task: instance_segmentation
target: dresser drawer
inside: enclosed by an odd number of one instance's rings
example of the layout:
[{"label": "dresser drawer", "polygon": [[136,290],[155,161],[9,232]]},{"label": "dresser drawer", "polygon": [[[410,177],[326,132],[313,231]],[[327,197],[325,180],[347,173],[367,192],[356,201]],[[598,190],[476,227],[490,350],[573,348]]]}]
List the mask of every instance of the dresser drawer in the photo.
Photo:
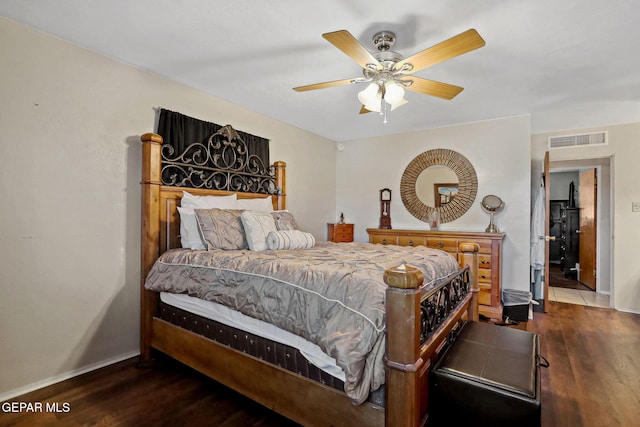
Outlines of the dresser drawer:
[{"label": "dresser drawer", "polygon": [[371,235],[370,236],[369,242],[375,244],[389,245],[390,244],[397,244],[397,237],[395,236],[372,235]]},{"label": "dresser drawer", "polygon": [[410,236],[400,235],[397,239],[397,244],[401,246],[418,246],[420,245],[425,246],[425,238],[420,236]]},{"label": "dresser drawer", "polygon": [[351,233],[353,230],[353,224],[333,224],[333,231],[336,233]]},{"label": "dresser drawer", "polygon": [[349,242],[353,241],[353,237],[352,233],[344,232],[335,232],[332,239],[335,242]]},{"label": "dresser drawer", "polygon": [[478,303],[478,304],[482,305],[491,306],[491,284],[487,284],[481,283],[479,284]]},{"label": "dresser drawer", "polygon": [[449,252],[458,253],[458,243],[457,239],[449,239],[443,238],[445,239],[435,238],[427,238],[427,246],[430,248],[438,249]]},{"label": "dresser drawer", "polygon": [[487,239],[478,239],[473,241],[479,245],[479,254],[489,254],[489,256],[492,252],[492,241]]},{"label": "dresser drawer", "polygon": [[478,281],[481,283],[491,283],[492,281],[492,270],[490,269],[482,268],[478,268]]},{"label": "dresser drawer", "polygon": [[491,255],[489,254],[479,254],[478,257],[478,267],[480,268],[484,268],[489,269],[492,267],[491,262]]}]

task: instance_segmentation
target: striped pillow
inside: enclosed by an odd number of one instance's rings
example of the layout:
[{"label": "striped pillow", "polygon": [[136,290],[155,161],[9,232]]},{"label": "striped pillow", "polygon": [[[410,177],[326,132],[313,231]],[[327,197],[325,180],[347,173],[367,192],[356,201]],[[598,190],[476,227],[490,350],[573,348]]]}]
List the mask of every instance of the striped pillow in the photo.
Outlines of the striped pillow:
[{"label": "striped pillow", "polygon": [[283,230],[279,231],[271,231],[267,237],[267,244],[269,249],[274,250],[301,249],[308,249],[315,246],[315,239],[312,234],[298,230]]}]

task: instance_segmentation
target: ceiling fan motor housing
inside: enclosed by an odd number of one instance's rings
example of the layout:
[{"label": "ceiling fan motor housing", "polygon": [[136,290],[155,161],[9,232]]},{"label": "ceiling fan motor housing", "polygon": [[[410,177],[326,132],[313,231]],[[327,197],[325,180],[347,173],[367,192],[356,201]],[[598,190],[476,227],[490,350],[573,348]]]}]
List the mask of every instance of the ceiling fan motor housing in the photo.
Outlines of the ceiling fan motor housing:
[{"label": "ceiling fan motor housing", "polygon": [[381,31],[373,35],[373,42],[376,47],[378,51],[382,52],[387,51],[395,44],[396,38],[395,33],[388,31]]}]

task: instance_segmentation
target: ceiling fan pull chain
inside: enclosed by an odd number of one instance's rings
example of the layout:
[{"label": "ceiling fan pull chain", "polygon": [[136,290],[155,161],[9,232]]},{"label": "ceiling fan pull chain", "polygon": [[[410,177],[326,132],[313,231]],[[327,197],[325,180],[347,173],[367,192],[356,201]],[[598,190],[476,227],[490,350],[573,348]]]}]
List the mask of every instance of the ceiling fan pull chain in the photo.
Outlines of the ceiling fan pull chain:
[{"label": "ceiling fan pull chain", "polygon": [[384,97],[381,101],[383,105],[383,109],[384,113],[380,112],[382,113],[380,114],[384,116],[383,124],[387,124],[387,104],[384,100]]}]

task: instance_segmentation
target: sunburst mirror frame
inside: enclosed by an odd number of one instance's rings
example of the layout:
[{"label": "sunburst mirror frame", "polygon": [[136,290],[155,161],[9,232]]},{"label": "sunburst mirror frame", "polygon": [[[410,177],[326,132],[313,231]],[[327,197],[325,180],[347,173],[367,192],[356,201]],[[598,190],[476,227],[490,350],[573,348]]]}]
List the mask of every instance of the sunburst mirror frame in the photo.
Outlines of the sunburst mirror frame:
[{"label": "sunburst mirror frame", "polygon": [[[406,168],[401,179],[400,188],[401,199],[405,207],[413,216],[422,221],[428,222],[430,214],[435,210],[439,211],[441,223],[450,222],[462,216],[473,205],[477,192],[477,178],[475,170],[470,162],[462,155],[452,150],[446,149],[434,149],[423,152],[412,160]],[[450,203],[437,208],[426,205],[418,198],[416,191],[416,182],[420,174],[427,168],[436,165],[441,165],[450,168],[458,178],[458,192]]]}]

